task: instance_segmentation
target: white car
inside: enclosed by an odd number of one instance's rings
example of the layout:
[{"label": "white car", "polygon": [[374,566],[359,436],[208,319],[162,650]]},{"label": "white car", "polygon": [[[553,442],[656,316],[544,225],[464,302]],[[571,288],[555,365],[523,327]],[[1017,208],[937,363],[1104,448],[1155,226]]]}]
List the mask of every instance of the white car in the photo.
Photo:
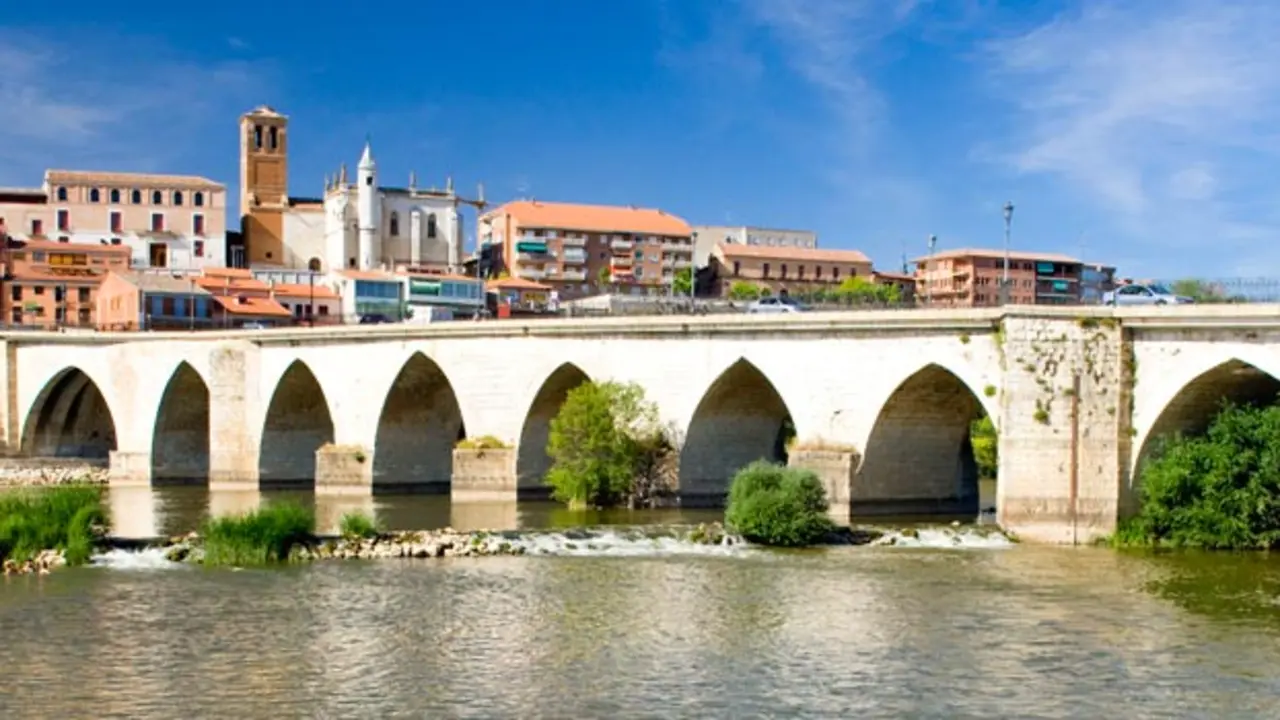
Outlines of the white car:
[{"label": "white car", "polygon": [[1166,305],[1189,304],[1194,302],[1192,298],[1177,295],[1162,285],[1156,284],[1129,284],[1116,289],[1103,295],[1103,304],[1115,306],[1138,305],[1154,305],[1161,306]]},{"label": "white car", "polygon": [[802,312],[808,310],[805,306],[789,297],[767,296],[753,302],[747,307],[747,313],[789,313]]}]

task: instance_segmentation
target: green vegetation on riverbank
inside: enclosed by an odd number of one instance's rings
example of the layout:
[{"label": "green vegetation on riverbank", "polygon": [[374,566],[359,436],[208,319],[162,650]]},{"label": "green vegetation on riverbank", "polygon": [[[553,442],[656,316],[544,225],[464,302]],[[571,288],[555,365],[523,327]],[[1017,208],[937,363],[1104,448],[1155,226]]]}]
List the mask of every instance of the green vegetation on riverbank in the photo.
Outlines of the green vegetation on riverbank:
[{"label": "green vegetation on riverbank", "polygon": [[339,527],[340,534],[344,537],[366,539],[376,537],[380,534],[380,529],[375,518],[366,513],[359,511],[347,512],[340,518]]},{"label": "green vegetation on riverbank", "polygon": [[828,504],[824,489],[817,475],[810,471],[760,461],[744,467],[733,478],[726,511],[726,525],[749,541],[759,544],[783,547],[802,547],[818,543],[831,533],[834,525],[827,514]]},{"label": "green vegetation on riverbank", "polygon": [[1141,470],[1141,509],[1137,515],[1121,524],[1111,543],[1120,546],[1163,546],[1231,550],[1280,548],[1280,406],[1256,407],[1226,405],[1202,435],[1171,438]]},{"label": "green vegetation on riverbank", "polygon": [[311,510],[293,503],[274,503],[262,508],[239,515],[207,519],[199,532],[203,547],[203,563],[208,566],[241,567],[263,565],[287,561],[294,546],[308,544],[314,540],[315,517]]},{"label": "green vegetation on riverbank", "polygon": [[0,495],[0,560],[27,561],[43,550],[62,550],[68,565],[87,564],[92,554],[96,540],[95,526],[103,525],[106,520],[101,488],[87,485],[68,485],[63,486],[13,491]]},{"label": "green vegetation on riverbank", "polygon": [[663,461],[671,451],[666,436],[658,423],[656,406],[645,399],[642,388],[635,384],[586,382],[570,391],[556,416],[551,420],[547,452],[553,463],[545,478],[556,500],[577,508],[641,504],[662,490]]}]

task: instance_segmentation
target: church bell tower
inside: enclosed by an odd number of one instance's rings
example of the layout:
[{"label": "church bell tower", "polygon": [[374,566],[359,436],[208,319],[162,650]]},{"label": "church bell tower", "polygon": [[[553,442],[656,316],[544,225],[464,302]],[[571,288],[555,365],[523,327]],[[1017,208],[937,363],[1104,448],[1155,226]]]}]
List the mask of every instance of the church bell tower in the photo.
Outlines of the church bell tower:
[{"label": "church bell tower", "polygon": [[267,106],[261,106],[240,117],[240,145],[241,149],[240,200],[241,226],[249,263],[285,264],[284,216],[288,209],[287,170],[287,132],[288,118]]}]

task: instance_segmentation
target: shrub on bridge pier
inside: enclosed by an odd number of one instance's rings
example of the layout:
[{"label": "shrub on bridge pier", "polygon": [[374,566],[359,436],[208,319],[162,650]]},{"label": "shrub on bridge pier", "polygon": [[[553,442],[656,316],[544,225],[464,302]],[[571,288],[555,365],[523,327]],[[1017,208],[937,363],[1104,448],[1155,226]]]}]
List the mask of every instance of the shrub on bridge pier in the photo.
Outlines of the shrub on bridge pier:
[{"label": "shrub on bridge pier", "polygon": [[0,494],[0,560],[27,561],[43,550],[62,550],[68,565],[84,564],[90,560],[96,541],[95,528],[106,523],[101,487],[85,485],[67,485],[55,487],[18,490]]},{"label": "shrub on bridge pier", "polygon": [[1280,549],[1280,405],[1262,407],[1225,405],[1202,436],[1177,437],[1167,442],[1141,471],[1141,509],[1135,517],[1123,523],[1112,542],[1121,545],[1197,547],[1209,549]]},{"label": "shrub on bridge pier", "polygon": [[245,514],[212,518],[204,523],[199,533],[203,544],[203,561],[205,565],[235,567],[263,565],[287,561],[294,546],[308,544],[314,540],[315,519],[312,511],[297,504],[285,502],[272,504]]},{"label": "shrub on bridge pier", "polygon": [[823,540],[833,529],[833,524],[827,514],[828,502],[820,479],[812,471],[759,461],[740,469],[732,480],[726,512],[726,524],[749,541],[760,544],[784,547],[801,547],[815,544]]},{"label": "shrub on bridge pier", "polygon": [[645,400],[642,388],[635,384],[586,382],[570,391],[556,416],[551,420],[547,452],[552,461],[546,480],[557,500],[576,508],[617,506],[655,492],[662,459],[671,450],[657,419],[656,406]]}]

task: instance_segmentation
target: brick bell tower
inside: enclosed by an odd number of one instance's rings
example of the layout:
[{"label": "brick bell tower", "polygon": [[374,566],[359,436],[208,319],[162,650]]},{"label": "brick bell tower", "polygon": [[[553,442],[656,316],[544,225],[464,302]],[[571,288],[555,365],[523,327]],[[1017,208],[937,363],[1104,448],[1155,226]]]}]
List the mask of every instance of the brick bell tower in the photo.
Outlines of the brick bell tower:
[{"label": "brick bell tower", "polygon": [[267,106],[261,106],[241,116],[240,121],[241,170],[240,179],[240,201],[241,227],[246,247],[246,255],[250,264],[285,264],[284,217],[288,209],[287,176],[288,118]]}]

